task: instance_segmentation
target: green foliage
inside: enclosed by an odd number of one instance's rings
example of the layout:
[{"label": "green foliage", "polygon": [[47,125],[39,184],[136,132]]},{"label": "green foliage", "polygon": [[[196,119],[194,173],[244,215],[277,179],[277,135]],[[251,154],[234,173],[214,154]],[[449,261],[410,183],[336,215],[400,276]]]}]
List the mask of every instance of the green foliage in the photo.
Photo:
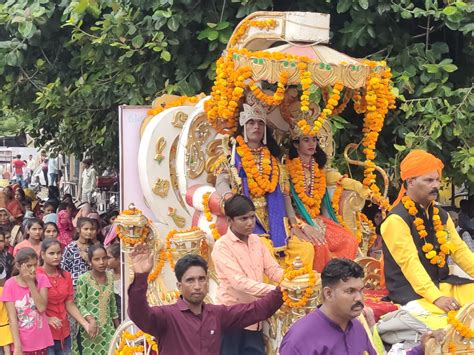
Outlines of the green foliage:
[{"label": "green foliage", "polygon": [[[378,163],[395,173],[399,160],[411,149],[424,146],[439,155],[447,164],[447,173],[458,182],[468,179],[474,184],[473,124],[472,61],[474,50],[473,4],[455,0],[444,1],[430,0],[327,0],[323,1],[299,0],[289,2],[281,0],[221,0],[203,1],[181,0],[81,0],[66,1],[28,0],[8,0],[0,4],[0,105],[3,117],[34,136],[39,144],[49,143],[66,152],[80,156],[85,152],[104,165],[116,164],[118,141],[117,106],[121,104],[148,104],[157,96],[164,93],[191,95],[204,91],[209,92],[215,69],[214,63],[221,53],[237,23],[248,14],[260,10],[291,11],[317,11],[331,14],[331,46],[352,56],[386,60],[393,70],[399,109],[389,114],[379,144]],[[360,141],[362,118],[347,110],[333,121],[339,154],[347,143]]]}]

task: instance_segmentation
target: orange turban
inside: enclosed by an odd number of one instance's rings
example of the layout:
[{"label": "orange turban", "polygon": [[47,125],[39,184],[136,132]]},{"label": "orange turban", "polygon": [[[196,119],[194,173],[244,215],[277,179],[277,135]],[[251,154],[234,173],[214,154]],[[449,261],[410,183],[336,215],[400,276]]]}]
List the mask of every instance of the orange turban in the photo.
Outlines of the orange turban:
[{"label": "orange turban", "polygon": [[[441,160],[437,158],[433,155],[423,150],[413,150],[403,159],[400,165],[400,176],[403,181],[407,180],[408,178],[412,178],[424,175],[434,171],[437,171],[441,177],[444,165]],[[404,195],[406,191],[404,186],[402,184],[398,197],[392,205],[392,207],[399,203]]]}]

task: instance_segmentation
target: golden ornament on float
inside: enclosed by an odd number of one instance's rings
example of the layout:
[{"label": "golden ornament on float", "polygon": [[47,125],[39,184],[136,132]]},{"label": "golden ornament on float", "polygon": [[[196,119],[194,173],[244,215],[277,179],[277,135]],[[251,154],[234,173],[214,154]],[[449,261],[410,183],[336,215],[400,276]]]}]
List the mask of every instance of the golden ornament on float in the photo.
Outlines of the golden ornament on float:
[{"label": "golden ornament on float", "polygon": [[122,243],[124,252],[130,252],[133,248],[134,245],[146,242],[151,236],[153,232],[151,225],[146,216],[143,215],[141,210],[137,209],[132,202],[127,210],[122,211],[115,221],[117,234]]}]

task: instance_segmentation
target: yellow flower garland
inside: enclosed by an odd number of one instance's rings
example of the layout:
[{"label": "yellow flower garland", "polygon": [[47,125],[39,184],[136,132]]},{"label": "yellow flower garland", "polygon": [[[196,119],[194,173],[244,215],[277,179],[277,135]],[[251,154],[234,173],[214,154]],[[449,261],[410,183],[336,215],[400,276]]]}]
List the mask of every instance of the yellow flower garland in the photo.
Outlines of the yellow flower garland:
[{"label": "yellow flower garland", "polygon": [[[211,193],[212,192],[208,192],[203,195],[202,206],[203,204],[203,211],[207,221],[210,222],[212,221],[212,214],[210,210],[209,204],[209,200]],[[217,231],[216,223],[213,223],[209,225],[214,240],[218,240],[221,236],[218,230]]]},{"label": "yellow flower garland", "polygon": [[298,270],[294,270],[291,265],[285,270],[283,278],[290,281],[295,278],[308,273],[309,277],[308,285],[304,290],[302,298],[298,301],[292,301],[288,294],[288,291],[285,289],[282,290],[282,297],[286,305],[291,308],[300,308],[305,306],[308,301],[309,297],[313,294],[316,281],[315,274],[311,267],[306,266]]},{"label": "yellow flower garland", "polygon": [[229,40],[229,45],[234,46],[238,43],[251,27],[257,27],[261,29],[272,29],[276,27],[278,23],[275,19],[267,19],[265,20],[245,20],[241,23],[232,36]]},{"label": "yellow flower garland", "polygon": [[143,336],[153,351],[158,352],[158,346],[156,342],[152,336],[139,330],[136,334],[131,334],[130,332],[124,331],[121,335],[119,346],[114,352],[115,355],[133,355],[136,353],[143,353],[144,349],[144,345],[129,345],[127,341],[132,341],[137,339]]},{"label": "yellow flower garland", "polygon": [[181,106],[188,102],[191,103],[196,103],[203,97],[199,95],[198,95],[190,97],[186,96],[182,96],[173,101],[162,106],[155,107],[148,110],[147,113],[148,116],[154,116],[160,113],[169,108],[180,106]]},{"label": "yellow flower garland", "polygon": [[120,224],[116,226],[116,231],[117,235],[121,241],[128,245],[135,245],[144,242],[148,236],[150,230],[148,226],[146,224],[143,228],[138,238],[127,237],[123,228]]},{"label": "yellow flower garland", "polygon": [[311,217],[314,218],[320,215],[320,207],[326,188],[326,176],[323,169],[319,168],[316,162],[312,158],[312,169],[313,185],[309,196],[306,192],[304,170],[301,158],[298,157],[293,159],[288,159],[286,163],[288,171],[296,192],[301,201],[302,201]]},{"label": "yellow flower garland", "polygon": [[237,152],[241,158],[243,168],[248,178],[248,186],[251,194],[256,197],[264,196],[266,193],[270,193],[274,191],[279,181],[279,172],[278,161],[271,154],[269,150],[266,146],[261,147],[262,160],[261,158],[262,171],[260,172],[252,152],[241,136],[236,137],[238,145]]},{"label": "yellow flower garland", "polygon": [[[309,124],[307,118],[302,118],[297,121],[296,125],[302,135],[306,135],[315,136],[319,131],[327,118],[331,116],[340,99],[340,94],[344,87],[341,83],[337,82],[334,86],[331,94],[324,108],[318,116],[314,121],[312,125]],[[307,98],[304,90],[301,99],[301,111],[304,112],[303,107],[307,112],[306,108],[309,103],[309,96]]]},{"label": "yellow flower garland", "polygon": [[422,249],[427,259],[429,259],[431,264],[436,265],[440,268],[444,267],[446,263],[446,256],[450,254],[450,250],[448,238],[448,234],[445,229],[445,226],[443,225],[439,216],[439,210],[437,207],[433,207],[433,215],[432,220],[437,240],[439,244],[439,252],[437,252],[432,243],[427,243],[425,239],[428,235],[422,218],[417,217],[418,211],[415,204],[411,198],[405,195],[402,199],[402,203],[409,214],[415,218],[413,222],[417,230],[420,237],[424,242]]},{"label": "yellow flower garland", "polygon": [[[448,311],[448,324],[452,325],[458,334],[463,337],[465,342],[469,342],[466,346],[466,350],[472,350],[472,349],[469,343],[474,337],[474,329],[467,326],[457,319],[456,320],[457,311]],[[456,345],[452,340],[448,344],[448,352],[451,354],[456,354],[458,349]]]},{"label": "yellow flower garland", "polygon": [[287,71],[281,71],[277,85],[277,89],[274,94],[270,96],[266,94],[257,86],[253,80],[249,80],[249,87],[252,91],[256,98],[260,101],[270,106],[276,106],[281,104],[284,98],[285,90],[285,86],[288,80],[288,75],[289,75]]}]

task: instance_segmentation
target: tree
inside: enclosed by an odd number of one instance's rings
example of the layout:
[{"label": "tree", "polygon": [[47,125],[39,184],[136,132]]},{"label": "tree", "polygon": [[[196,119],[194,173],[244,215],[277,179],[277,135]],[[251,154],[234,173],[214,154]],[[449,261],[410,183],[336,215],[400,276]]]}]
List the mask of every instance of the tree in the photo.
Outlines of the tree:
[{"label": "tree", "polygon": [[[472,38],[474,30],[472,15],[474,5],[458,1],[361,0],[318,1],[222,0],[204,1],[182,0],[76,0],[72,1],[10,0],[0,5],[0,97],[3,115],[9,111],[40,144],[48,142],[66,152],[81,156],[85,151],[101,164],[116,163],[118,142],[117,109],[118,104],[148,104],[161,93],[195,94],[202,91],[209,92],[215,69],[214,63],[221,53],[237,23],[249,13],[260,10],[315,11],[331,13],[332,47],[353,56],[387,60],[393,69],[396,88],[399,98],[399,109],[388,117],[379,146],[378,163],[393,168],[407,150],[419,146],[426,147],[440,155],[447,164],[448,174],[458,182],[468,177],[474,179],[474,150],[472,146],[473,124],[470,116],[474,102],[472,91]],[[361,118],[345,111],[344,116],[334,120],[338,147],[360,139]]]}]

